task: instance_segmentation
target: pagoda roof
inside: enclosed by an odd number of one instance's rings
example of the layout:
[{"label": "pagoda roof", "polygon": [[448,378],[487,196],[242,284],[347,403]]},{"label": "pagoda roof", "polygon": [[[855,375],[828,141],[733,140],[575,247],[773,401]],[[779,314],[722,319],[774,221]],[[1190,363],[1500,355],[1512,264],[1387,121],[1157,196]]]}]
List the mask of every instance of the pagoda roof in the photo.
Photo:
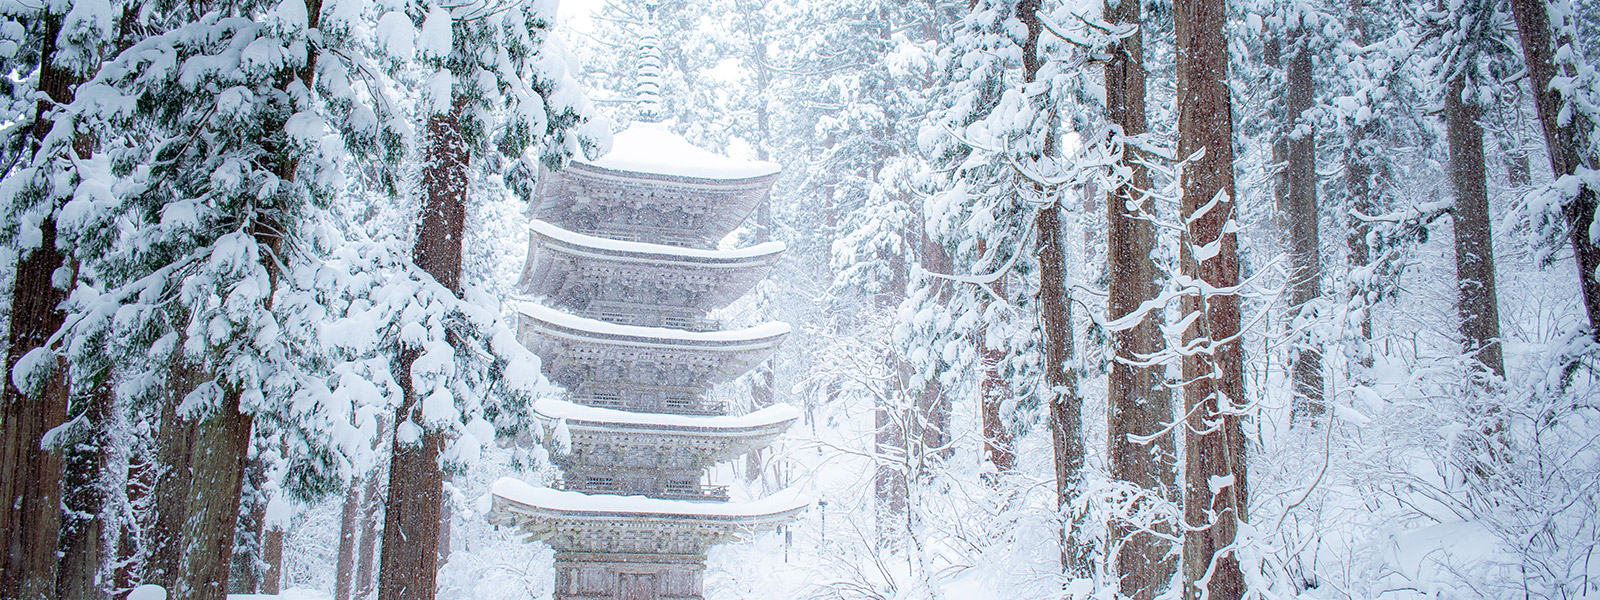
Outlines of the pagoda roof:
[{"label": "pagoda roof", "polygon": [[603,429],[669,435],[692,435],[708,437],[741,437],[770,436],[780,434],[801,415],[798,410],[786,404],[780,404],[739,416],[723,415],[710,416],[661,413],[644,413],[581,405],[569,401],[545,398],[535,401],[534,412],[553,419],[566,419],[570,427],[588,429]]},{"label": "pagoda roof", "polygon": [[701,332],[659,327],[623,325],[568,314],[531,302],[525,302],[519,308],[520,315],[530,318],[544,330],[542,334],[578,341],[631,346],[671,348],[691,348],[699,350],[731,352],[774,349],[791,330],[787,323],[770,322],[745,329]]},{"label": "pagoda roof", "polygon": [[530,215],[570,230],[597,234],[618,239],[632,239],[683,246],[708,247],[738,227],[768,193],[779,174],[779,166],[769,162],[741,160],[720,156],[693,146],[657,124],[638,124],[614,137],[613,152],[591,162],[576,161],[559,170],[544,172],[540,178],[537,202],[530,207]]},{"label": "pagoda roof", "polygon": [[771,242],[734,250],[707,250],[638,242],[621,241],[573,232],[541,220],[531,222],[529,258],[525,265],[520,288],[523,293],[555,299],[558,304],[569,296],[593,296],[577,286],[597,284],[593,277],[572,276],[576,273],[606,273],[651,285],[667,285],[675,282],[692,284],[705,292],[685,301],[693,305],[680,308],[695,309],[702,313],[728,305],[757,283],[771,268],[785,248],[782,242]]},{"label": "pagoda roof", "polygon": [[491,489],[492,498],[491,519],[520,515],[550,518],[571,518],[587,520],[646,519],[723,522],[743,526],[780,523],[810,505],[810,500],[793,487],[763,498],[747,502],[660,499],[643,496],[627,496],[573,492],[532,485],[514,478],[506,477],[495,482]]},{"label": "pagoda roof", "polygon": [[682,263],[700,266],[739,266],[749,264],[771,264],[786,247],[783,242],[773,241],[733,250],[713,250],[617,240],[569,231],[547,222],[535,219],[531,221],[530,227],[535,235],[550,241],[552,245],[558,245],[576,252],[583,252],[641,261]]},{"label": "pagoda roof", "polygon": [[782,170],[779,165],[771,162],[736,159],[711,152],[694,145],[681,136],[672,132],[662,123],[636,121],[630,127],[612,135],[612,151],[592,161],[579,160],[578,163],[615,171],[686,177],[701,179],[744,179],[773,175]]}]

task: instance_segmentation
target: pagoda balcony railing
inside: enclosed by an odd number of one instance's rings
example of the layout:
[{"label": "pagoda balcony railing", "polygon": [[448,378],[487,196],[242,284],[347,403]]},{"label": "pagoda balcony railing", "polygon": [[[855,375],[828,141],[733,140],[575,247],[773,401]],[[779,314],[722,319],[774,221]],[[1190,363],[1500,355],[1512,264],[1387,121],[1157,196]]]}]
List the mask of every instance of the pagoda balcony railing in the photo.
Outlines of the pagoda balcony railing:
[{"label": "pagoda balcony railing", "polygon": [[636,403],[629,403],[620,392],[592,392],[586,396],[579,396],[571,399],[577,403],[591,406],[657,414],[672,414],[696,416],[714,416],[727,414],[728,404],[724,401],[670,396],[664,399],[658,404],[652,401],[647,404],[642,402]]},{"label": "pagoda balcony railing", "polygon": [[658,497],[666,499],[685,500],[706,500],[727,501],[729,497],[729,489],[727,485],[701,485],[697,490],[685,489],[676,489],[670,488],[661,492]]}]

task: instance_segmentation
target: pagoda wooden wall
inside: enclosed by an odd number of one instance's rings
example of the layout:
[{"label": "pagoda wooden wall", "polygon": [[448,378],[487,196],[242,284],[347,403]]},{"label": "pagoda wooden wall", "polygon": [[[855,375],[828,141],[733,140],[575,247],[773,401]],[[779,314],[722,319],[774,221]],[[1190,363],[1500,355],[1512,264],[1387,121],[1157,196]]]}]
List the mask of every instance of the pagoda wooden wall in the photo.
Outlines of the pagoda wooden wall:
[{"label": "pagoda wooden wall", "polygon": [[640,560],[648,555],[632,555],[626,560],[569,560],[557,555],[555,596],[556,600],[703,600],[703,556],[696,561],[689,557],[661,556],[671,562],[652,562]]}]

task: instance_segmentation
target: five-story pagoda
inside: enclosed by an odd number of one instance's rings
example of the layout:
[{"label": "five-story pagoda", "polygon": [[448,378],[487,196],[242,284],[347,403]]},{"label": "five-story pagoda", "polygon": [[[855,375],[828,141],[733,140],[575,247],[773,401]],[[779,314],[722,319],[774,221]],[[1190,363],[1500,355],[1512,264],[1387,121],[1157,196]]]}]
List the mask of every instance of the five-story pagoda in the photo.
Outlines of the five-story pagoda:
[{"label": "five-story pagoda", "polygon": [[[734,160],[697,148],[648,118],[616,135],[609,155],[544,175],[534,209],[529,254],[520,284],[522,293],[539,300],[521,306],[518,339],[542,359],[548,377],[567,388],[569,398],[538,400],[534,409],[547,418],[565,420],[571,449],[554,457],[563,472],[560,489],[536,487],[508,477],[494,484],[490,520],[518,527],[555,548],[557,600],[683,600],[703,598],[703,570],[707,547],[788,520],[806,505],[795,493],[785,492],[751,502],[729,502],[726,489],[705,483],[710,467],[772,443],[799,415],[784,404],[737,416],[705,398],[706,391],[753,368],[777,347],[790,328],[775,322],[741,330],[720,330],[704,316],[735,301],[766,275],[784,247],[778,242],[734,250],[715,250],[715,243],[737,227],[766,196],[780,169],[774,163]],[[653,114],[659,58],[647,36],[640,87],[641,113]]]}]

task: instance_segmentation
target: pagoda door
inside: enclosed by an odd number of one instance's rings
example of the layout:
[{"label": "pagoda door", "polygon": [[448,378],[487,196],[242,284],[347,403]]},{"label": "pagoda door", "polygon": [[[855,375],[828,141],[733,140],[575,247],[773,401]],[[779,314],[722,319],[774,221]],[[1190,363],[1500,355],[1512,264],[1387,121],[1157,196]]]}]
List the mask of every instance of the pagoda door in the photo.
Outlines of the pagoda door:
[{"label": "pagoda door", "polygon": [[659,600],[659,596],[657,584],[657,575],[653,574],[629,573],[619,573],[619,581],[620,593],[617,600]]}]

